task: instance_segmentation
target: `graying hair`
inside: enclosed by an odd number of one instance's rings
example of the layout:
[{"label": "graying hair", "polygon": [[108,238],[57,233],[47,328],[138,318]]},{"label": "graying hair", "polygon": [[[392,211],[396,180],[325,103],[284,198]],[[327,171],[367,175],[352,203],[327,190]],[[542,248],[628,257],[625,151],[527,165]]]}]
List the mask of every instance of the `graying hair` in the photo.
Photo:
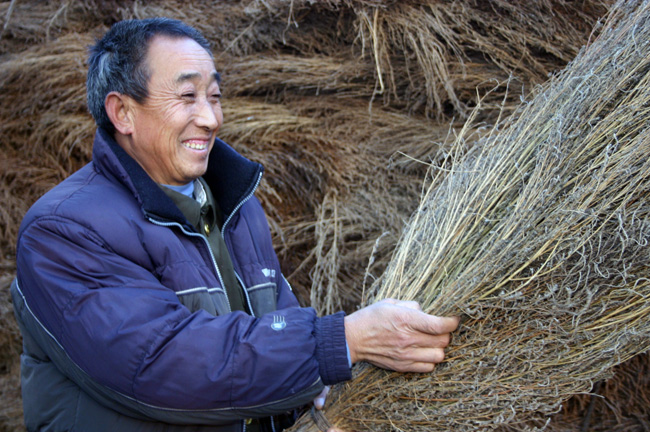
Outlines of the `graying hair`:
[{"label": "graying hair", "polygon": [[162,35],[177,38],[189,38],[195,41],[212,56],[210,44],[199,31],[180,21],[167,18],[148,18],[150,19],[120,21],[112,26],[106,34],[91,47],[89,51],[87,83],[87,100],[88,108],[98,126],[113,134],[115,129],[106,112],[104,103],[107,95],[114,91],[131,97],[139,103],[143,103],[148,95],[147,85],[150,74],[145,61],[149,43],[154,36]]}]

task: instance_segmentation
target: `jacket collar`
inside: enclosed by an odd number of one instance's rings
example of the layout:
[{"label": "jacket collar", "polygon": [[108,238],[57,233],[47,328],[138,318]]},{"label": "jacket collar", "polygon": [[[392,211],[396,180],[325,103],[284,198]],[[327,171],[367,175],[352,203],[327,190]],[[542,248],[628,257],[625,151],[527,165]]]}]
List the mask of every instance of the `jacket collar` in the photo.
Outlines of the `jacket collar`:
[{"label": "jacket collar", "polygon": [[207,170],[203,178],[208,185],[226,221],[244,200],[254,193],[259,183],[260,177],[264,170],[261,164],[251,161],[238,153],[230,146],[217,137],[211,151]]},{"label": "jacket collar", "polygon": [[[145,215],[157,219],[187,223],[183,214],[173,202],[148,175],[140,165],[123,150],[106,130],[98,128],[96,132],[93,148],[93,162],[99,171],[106,175],[110,175],[127,187],[138,201]],[[223,141],[217,138],[210,155],[207,172],[203,177],[211,190],[226,219],[237,209],[241,202],[254,192],[258,184],[258,180],[263,170],[263,166],[245,158]]]}]

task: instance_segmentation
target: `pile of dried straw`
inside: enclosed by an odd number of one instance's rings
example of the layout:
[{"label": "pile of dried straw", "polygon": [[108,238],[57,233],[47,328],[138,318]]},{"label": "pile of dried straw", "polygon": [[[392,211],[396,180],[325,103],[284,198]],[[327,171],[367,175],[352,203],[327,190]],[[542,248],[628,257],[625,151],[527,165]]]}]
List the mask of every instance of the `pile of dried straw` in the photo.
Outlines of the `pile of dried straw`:
[{"label": "pile of dried straw", "polygon": [[650,348],[650,158],[650,2],[628,1],[617,4],[603,31],[563,72],[549,81],[534,97],[468,149],[466,136],[461,134],[454,147],[454,158],[447,168],[432,167],[432,177],[387,269],[373,293],[373,299],[389,297],[419,301],[426,312],[463,315],[463,322],[449,352],[448,361],[432,374],[397,374],[364,365],[357,369],[355,381],[337,387],[325,417],[347,430],[471,431],[503,425],[516,429],[556,412],[569,396],[590,391],[592,384],[611,375],[611,368]]}]

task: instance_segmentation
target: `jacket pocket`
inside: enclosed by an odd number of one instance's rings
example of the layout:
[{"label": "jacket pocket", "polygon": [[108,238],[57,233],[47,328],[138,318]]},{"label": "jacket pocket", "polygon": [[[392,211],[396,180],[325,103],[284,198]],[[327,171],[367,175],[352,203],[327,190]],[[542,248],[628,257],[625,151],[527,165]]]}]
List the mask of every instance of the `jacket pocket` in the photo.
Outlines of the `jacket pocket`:
[{"label": "jacket pocket", "polygon": [[276,310],[277,304],[276,302],[277,298],[277,287],[275,283],[271,282],[267,282],[265,283],[253,286],[246,289],[254,315],[259,317],[265,314]]},{"label": "jacket pocket", "polygon": [[180,302],[192,312],[195,312],[199,310],[204,310],[215,316],[224,315],[230,312],[230,308],[226,293],[222,288],[213,288],[199,287],[176,292]]}]

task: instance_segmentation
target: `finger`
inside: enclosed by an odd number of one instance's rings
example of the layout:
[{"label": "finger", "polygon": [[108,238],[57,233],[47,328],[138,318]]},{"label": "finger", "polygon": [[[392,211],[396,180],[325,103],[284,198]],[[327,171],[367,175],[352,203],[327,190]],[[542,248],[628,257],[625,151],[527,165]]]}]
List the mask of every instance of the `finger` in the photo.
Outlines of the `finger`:
[{"label": "finger", "polygon": [[314,402],[314,407],[318,410],[322,410],[325,404],[325,398],[323,397],[318,397],[314,399],[313,404]]},{"label": "finger", "polygon": [[313,404],[314,402],[314,407],[319,410],[322,410],[325,404],[326,399],[329,392],[330,388],[329,386],[325,386],[324,388],[318,396],[314,399]]},{"label": "finger", "polygon": [[424,373],[428,373],[432,372],[435,368],[435,363],[421,362],[414,362],[410,363],[403,363],[396,365],[393,369],[398,372],[403,372]]},{"label": "finger", "polygon": [[432,364],[441,363],[445,358],[445,352],[443,348],[418,348],[416,349],[408,350],[402,353],[401,360],[409,363],[428,363]]},{"label": "finger", "polygon": [[402,351],[399,356],[395,357],[387,356],[373,356],[367,359],[368,362],[383,369],[394,370],[400,372],[428,372],[432,371],[435,365],[442,362],[445,357],[445,353],[443,349],[424,349]]},{"label": "finger", "polygon": [[460,321],[459,317],[440,317],[423,313],[420,316],[410,321],[412,329],[425,333],[441,335],[451,333],[457,329]]},{"label": "finger", "polygon": [[432,348],[444,348],[448,346],[451,340],[451,333],[439,334],[431,334],[419,332],[410,335],[408,346],[405,346],[405,348],[412,348],[416,349],[421,348],[425,349]]}]

